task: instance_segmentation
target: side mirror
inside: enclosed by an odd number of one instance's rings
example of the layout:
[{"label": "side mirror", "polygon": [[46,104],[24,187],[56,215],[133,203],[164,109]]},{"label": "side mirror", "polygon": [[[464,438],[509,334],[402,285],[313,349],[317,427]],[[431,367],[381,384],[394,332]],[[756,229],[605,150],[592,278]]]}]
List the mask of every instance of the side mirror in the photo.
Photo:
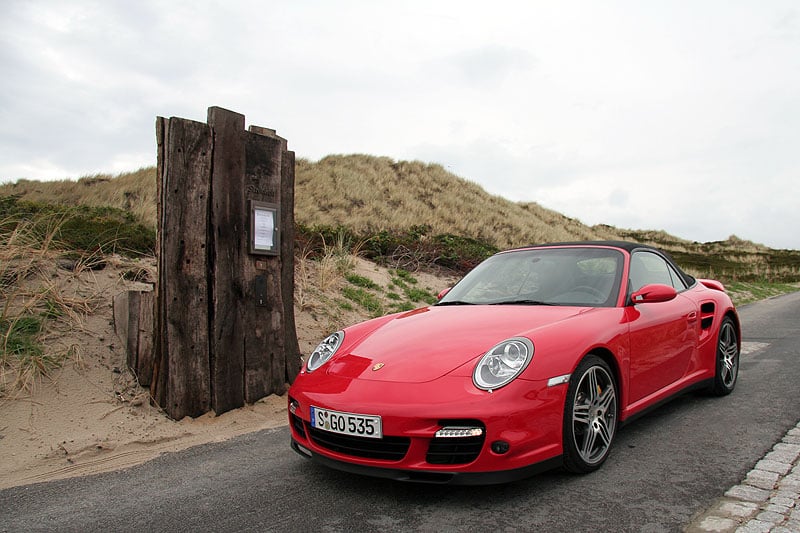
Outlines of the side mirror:
[{"label": "side mirror", "polygon": [[440,300],[449,292],[451,288],[447,288],[443,290],[437,295],[437,299]]},{"label": "side mirror", "polygon": [[650,284],[642,287],[631,295],[631,300],[634,304],[645,303],[664,302],[672,300],[677,297],[677,290],[673,287],[661,284]]}]

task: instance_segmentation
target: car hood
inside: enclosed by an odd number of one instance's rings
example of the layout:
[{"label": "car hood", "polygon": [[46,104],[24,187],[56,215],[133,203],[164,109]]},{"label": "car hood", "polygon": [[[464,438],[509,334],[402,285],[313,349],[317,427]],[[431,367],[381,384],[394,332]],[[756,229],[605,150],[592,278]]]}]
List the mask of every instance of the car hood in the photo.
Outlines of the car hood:
[{"label": "car hood", "polygon": [[326,373],[335,376],[381,381],[420,383],[436,379],[481,356],[498,343],[511,337],[530,335],[534,330],[594,310],[590,308],[543,306],[482,305],[478,306],[457,306],[428,307],[395,316],[370,333],[350,344],[347,340],[348,330],[345,330],[345,351],[338,354],[326,366]]}]

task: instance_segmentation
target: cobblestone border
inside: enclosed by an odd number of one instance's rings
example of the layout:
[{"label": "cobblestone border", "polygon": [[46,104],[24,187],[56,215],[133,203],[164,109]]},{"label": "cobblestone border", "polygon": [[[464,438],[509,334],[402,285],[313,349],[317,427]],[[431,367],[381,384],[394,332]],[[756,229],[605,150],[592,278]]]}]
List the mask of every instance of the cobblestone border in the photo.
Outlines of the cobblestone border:
[{"label": "cobblestone border", "polygon": [[710,509],[694,520],[684,531],[688,533],[800,533],[800,422],[797,423],[747,475],[741,483],[728,490],[723,497]]}]

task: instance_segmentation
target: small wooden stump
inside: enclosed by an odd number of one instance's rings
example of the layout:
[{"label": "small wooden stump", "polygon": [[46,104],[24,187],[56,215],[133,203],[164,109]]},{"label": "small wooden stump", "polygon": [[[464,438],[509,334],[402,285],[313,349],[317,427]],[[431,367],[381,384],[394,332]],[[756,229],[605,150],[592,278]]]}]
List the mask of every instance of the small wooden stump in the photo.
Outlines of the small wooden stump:
[{"label": "small wooden stump", "polygon": [[115,333],[125,343],[127,367],[133,372],[141,386],[147,387],[151,385],[153,366],[153,314],[154,300],[152,291],[132,291],[121,292],[113,298],[113,316]]}]

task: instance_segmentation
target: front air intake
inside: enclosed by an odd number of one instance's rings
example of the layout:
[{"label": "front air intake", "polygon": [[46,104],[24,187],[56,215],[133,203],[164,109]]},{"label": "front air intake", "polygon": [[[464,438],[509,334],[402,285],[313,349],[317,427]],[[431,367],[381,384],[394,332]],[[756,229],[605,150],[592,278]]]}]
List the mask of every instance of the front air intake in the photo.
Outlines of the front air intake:
[{"label": "front air intake", "polygon": [[338,434],[314,428],[308,426],[308,433],[314,443],[319,446],[334,452],[357,457],[395,461],[400,461],[405,457],[410,445],[410,438],[385,436],[380,439],[376,439]]},{"label": "front air intake", "polygon": [[485,427],[477,421],[460,421],[456,423],[452,421],[447,421],[430,442],[426,457],[426,461],[431,464],[446,465],[466,464],[476,460],[482,449],[485,439]]}]

